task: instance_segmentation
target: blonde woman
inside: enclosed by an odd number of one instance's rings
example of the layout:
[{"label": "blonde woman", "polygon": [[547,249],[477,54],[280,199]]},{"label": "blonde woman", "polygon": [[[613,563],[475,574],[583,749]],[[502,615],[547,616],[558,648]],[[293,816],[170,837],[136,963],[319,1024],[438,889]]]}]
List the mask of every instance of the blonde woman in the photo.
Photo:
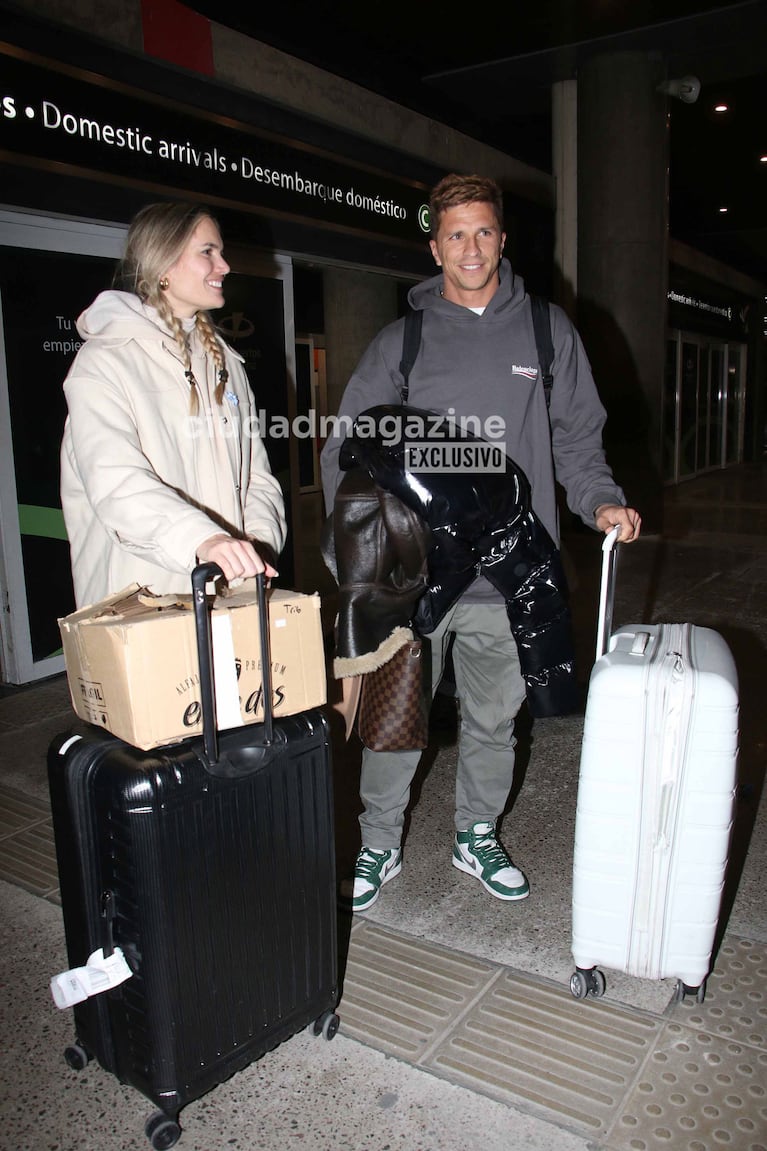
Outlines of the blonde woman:
[{"label": "blonde woman", "polygon": [[61,499],[70,546],[77,606],[97,601],[135,581],[159,594],[188,590],[191,570],[197,562],[216,561],[229,580],[258,574],[277,575],[274,564],[286,540],[283,491],[271,470],[257,424],[255,405],[241,357],[218,336],[207,311],[223,306],[225,277],[229,272],[217,223],[206,210],[177,202],[145,206],[132,222],[114,288],[101,293],[76,321],[82,344],[64,383],[68,408],[61,453]]}]

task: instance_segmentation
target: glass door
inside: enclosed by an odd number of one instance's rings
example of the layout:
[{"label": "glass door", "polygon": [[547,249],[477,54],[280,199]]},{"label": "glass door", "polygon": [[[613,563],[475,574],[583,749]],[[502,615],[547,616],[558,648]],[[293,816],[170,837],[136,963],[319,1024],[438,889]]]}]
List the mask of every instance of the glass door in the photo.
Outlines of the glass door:
[{"label": "glass door", "polygon": [[743,454],[746,349],[743,344],[718,341],[705,336],[672,330],[667,343],[664,396],[663,459],[664,481],[675,483],[705,471],[741,462]]},{"label": "glass door", "polygon": [[726,392],[725,349],[717,344],[710,349],[711,371],[711,402],[708,435],[708,466],[721,468],[724,464],[723,452],[724,436],[724,427],[726,411],[725,400]]},{"label": "glass door", "polygon": [[62,384],[79,344],[76,317],[98,292],[109,285],[126,230],[120,228],[0,211],[0,587],[5,607],[0,624],[1,679],[20,685],[64,670],[57,620],[74,609],[68,546],[59,499],[59,450],[66,410]]},{"label": "glass door", "polygon": [[698,471],[699,457],[700,350],[697,342],[687,339],[682,342],[681,353],[681,377],[679,383],[680,396],[679,411],[679,451],[678,474],[680,479],[694,475]]},{"label": "glass door", "polygon": [[727,465],[742,461],[742,449],[744,434],[745,400],[745,349],[742,345],[730,344],[727,350],[726,365],[726,382],[723,405],[725,413],[723,434],[725,459]]}]

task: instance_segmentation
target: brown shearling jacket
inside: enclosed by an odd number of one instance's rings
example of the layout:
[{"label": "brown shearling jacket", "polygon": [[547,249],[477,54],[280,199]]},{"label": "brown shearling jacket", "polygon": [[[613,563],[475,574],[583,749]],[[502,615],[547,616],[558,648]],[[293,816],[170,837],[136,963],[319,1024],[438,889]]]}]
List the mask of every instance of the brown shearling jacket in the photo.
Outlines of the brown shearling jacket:
[{"label": "brown shearling jacket", "polygon": [[395,496],[379,487],[364,469],[354,468],[345,473],[335,497],[333,512],[324,523],[322,539],[323,559],[339,585],[339,604],[336,626],[333,672],[338,679],[362,674],[380,667],[414,636],[410,621],[427,583],[427,557],[431,544],[431,532],[424,520]]}]

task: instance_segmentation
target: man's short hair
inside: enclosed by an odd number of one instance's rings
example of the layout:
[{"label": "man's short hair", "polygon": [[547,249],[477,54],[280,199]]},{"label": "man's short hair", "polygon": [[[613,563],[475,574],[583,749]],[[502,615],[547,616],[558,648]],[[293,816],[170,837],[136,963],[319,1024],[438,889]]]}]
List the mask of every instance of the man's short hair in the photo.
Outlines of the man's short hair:
[{"label": "man's short hair", "polygon": [[432,190],[429,201],[429,221],[431,238],[436,237],[442,215],[446,210],[460,205],[478,202],[489,203],[493,207],[500,231],[503,231],[503,200],[501,188],[495,180],[475,174],[469,175],[461,175],[453,173],[444,177]]}]

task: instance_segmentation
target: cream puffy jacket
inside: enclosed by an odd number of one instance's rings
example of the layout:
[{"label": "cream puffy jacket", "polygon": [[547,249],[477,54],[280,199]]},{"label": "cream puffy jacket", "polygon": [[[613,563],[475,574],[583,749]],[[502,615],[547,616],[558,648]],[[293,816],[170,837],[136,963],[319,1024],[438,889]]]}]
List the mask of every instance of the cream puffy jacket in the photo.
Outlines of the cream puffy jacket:
[{"label": "cream puffy jacket", "polygon": [[157,313],[129,292],[105,291],[81,315],[76,324],[83,341],[64,383],[68,411],[61,451],[61,500],[70,546],[77,606],[97,601],[135,581],[159,594],[189,590],[198,545],[222,530],[265,546],[275,558],[285,544],[286,528],[283,493],[271,470],[257,424],[255,405],[241,357],[222,341],[229,376],[222,407],[208,401],[215,386],[215,368],[205,357],[195,332],[191,337],[193,371],[199,383],[200,415],[190,416],[190,388],[177,342],[162,324]]}]

